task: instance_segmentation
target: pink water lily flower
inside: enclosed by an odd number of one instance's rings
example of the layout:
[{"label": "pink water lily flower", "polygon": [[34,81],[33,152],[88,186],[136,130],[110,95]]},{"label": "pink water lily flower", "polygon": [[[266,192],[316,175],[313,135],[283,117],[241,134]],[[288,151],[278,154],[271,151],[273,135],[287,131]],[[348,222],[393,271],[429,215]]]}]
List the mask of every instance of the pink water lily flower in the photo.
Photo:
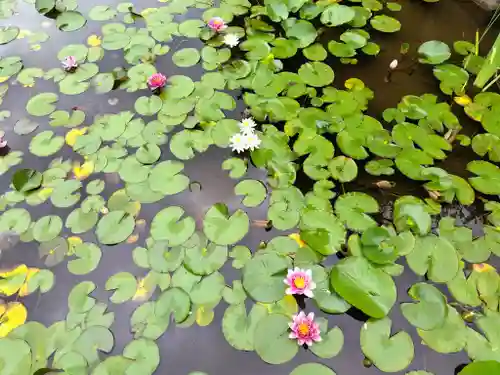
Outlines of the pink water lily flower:
[{"label": "pink water lily flower", "polygon": [[316,285],[312,278],[312,274],[311,270],[307,270],[296,267],[295,269],[289,269],[287,276],[284,280],[284,283],[290,287],[285,290],[286,294],[293,295],[304,295],[307,297],[311,298],[314,296],[312,290],[316,289]]},{"label": "pink water lily flower", "polygon": [[314,342],[318,342],[322,341],[320,334],[320,329],[318,324],[314,322],[314,313],[312,312],[307,315],[302,311],[298,314],[293,316],[292,319],[293,319],[289,326],[292,332],[290,332],[289,337],[291,339],[296,339],[298,345],[304,345],[311,346]]},{"label": "pink water lily flower", "polygon": [[2,131],[0,131],[0,148],[5,148],[3,147],[7,146],[7,142],[4,138],[5,133]]},{"label": "pink water lily flower", "polygon": [[76,57],[74,56],[66,56],[61,62],[61,64],[64,70],[68,72],[72,72],[78,67],[78,63]]},{"label": "pink water lily flower", "polygon": [[154,74],[153,74],[148,78],[147,83],[151,90],[155,90],[161,88],[165,86],[167,80],[166,76],[160,73],[156,73]]},{"label": "pink water lily flower", "polygon": [[217,32],[219,32],[227,28],[227,26],[223,19],[219,17],[214,17],[210,19],[207,24],[209,28]]}]

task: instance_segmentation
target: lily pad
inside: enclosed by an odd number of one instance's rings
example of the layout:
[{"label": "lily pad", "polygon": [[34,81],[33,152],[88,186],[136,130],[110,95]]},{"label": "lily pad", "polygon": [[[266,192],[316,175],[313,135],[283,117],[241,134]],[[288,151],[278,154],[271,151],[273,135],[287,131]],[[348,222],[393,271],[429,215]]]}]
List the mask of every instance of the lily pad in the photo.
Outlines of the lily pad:
[{"label": "lily pad", "polygon": [[351,256],[338,262],[332,269],[330,276],[331,287],[342,297],[348,302],[362,311],[366,314],[375,318],[382,318],[386,316],[396,301],[396,288],[394,282],[390,276],[379,269],[375,268],[364,258],[355,256]]},{"label": "lily pad", "polygon": [[289,361],[298,353],[298,347],[297,343],[289,338],[289,325],[290,319],[284,315],[272,314],[261,319],[258,323],[255,330],[254,342],[255,350],[262,360],[270,364],[281,364]]},{"label": "lily pad", "polygon": [[220,245],[228,245],[233,244],[241,240],[247,233],[249,229],[249,219],[246,213],[241,210],[237,210],[234,214],[230,215],[229,211],[226,205],[219,203],[210,208],[205,215],[203,222],[203,230],[208,239],[213,242]]},{"label": "lily pad", "polygon": [[391,320],[387,317],[380,320],[370,320],[363,325],[360,336],[361,348],[366,357],[372,361],[377,368],[384,372],[397,372],[406,368],[412,361],[414,357],[414,346],[411,338],[408,333],[401,331],[391,337]]},{"label": "lily pad", "polygon": [[97,239],[103,244],[108,245],[113,245],[125,241],[133,232],[135,225],[133,216],[126,212],[117,210],[119,211],[113,211],[102,217],[97,225],[96,232]]}]

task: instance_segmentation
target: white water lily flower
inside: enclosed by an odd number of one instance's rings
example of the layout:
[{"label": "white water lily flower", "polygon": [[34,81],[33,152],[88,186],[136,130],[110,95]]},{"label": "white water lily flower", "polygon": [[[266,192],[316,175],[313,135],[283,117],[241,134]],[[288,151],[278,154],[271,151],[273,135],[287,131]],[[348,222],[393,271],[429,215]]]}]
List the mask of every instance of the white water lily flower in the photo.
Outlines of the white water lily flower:
[{"label": "white water lily flower", "polygon": [[239,153],[244,151],[248,148],[246,136],[240,133],[237,133],[230,138],[230,145],[232,149],[232,151],[235,151]]},{"label": "white water lily flower", "polygon": [[226,34],[224,37],[223,41],[224,43],[225,44],[232,48],[237,46],[239,43],[239,37],[235,34]]},{"label": "white water lily flower", "polygon": [[256,126],[257,125],[253,119],[254,118],[249,117],[244,119],[238,124],[242,133],[246,135],[248,135],[253,134],[254,130],[254,129]]},{"label": "white water lily flower", "polygon": [[260,147],[261,141],[257,135],[258,134],[252,133],[244,136],[247,149],[249,149],[252,151]]}]

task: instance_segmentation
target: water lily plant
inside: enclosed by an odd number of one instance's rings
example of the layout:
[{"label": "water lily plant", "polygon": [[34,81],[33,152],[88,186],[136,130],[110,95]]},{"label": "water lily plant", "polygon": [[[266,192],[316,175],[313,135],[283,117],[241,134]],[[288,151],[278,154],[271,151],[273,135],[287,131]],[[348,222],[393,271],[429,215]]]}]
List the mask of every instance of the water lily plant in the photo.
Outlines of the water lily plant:
[{"label": "water lily plant", "polygon": [[313,345],[313,343],[322,341],[320,334],[320,329],[318,324],[314,320],[315,314],[312,312],[306,315],[302,310],[299,314],[293,315],[292,322],[288,324],[291,330],[289,337],[291,339],[297,339],[297,344],[301,346],[305,344],[309,347]]},{"label": "water lily plant", "polygon": [[167,81],[167,77],[161,73],[154,73],[147,79],[147,83],[149,87],[152,91],[157,91],[164,87],[165,86]]},{"label": "water lily plant", "polygon": [[311,298],[314,296],[313,291],[316,287],[316,285],[312,278],[312,272],[309,268],[307,270],[296,267],[293,269],[289,269],[286,278],[284,279],[284,283],[289,286],[286,290],[286,294],[291,295],[304,295],[307,297]]},{"label": "water lily plant", "polygon": [[207,26],[212,30],[216,32],[220,32],[224,30],[228,27],[225,22],[221,17],[213,17],[207,22]]},{"label": "water lily plant", "polygon": [[63,68],[66,72],[73,72],[77,69],[78,65],[78,64],[77,60],[75,56],[66,56],[62,61],[61,59],[61,64]]}]

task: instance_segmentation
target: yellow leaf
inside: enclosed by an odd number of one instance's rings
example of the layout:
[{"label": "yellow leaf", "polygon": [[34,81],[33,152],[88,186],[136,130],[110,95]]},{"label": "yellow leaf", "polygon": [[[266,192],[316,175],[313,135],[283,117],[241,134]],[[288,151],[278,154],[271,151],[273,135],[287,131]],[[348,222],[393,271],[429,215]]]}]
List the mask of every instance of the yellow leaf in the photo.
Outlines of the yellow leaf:
[{"label": "yellow leaf", "polygon": [[289,237],[290,238],[296,241],[299,246],[299,247],[303,248],[306,244],[301,238],[299,233],[293,233],[288,235]]},{"label": "yellow leaf", "polygon": [[0,317],[0,338],[5,337],[13,330],[19,326],[25,323],[27,316],[27,311],[23,304],[17,302],[13,302],[8,304],[4,313]]},{"label": "yellow leaf", "polygon": [[28,272],[28,267],[24,264],[23,264],[8,271],[0,272],[0,295],[11,296],[17,293],[24,283]]},{"label": "yellow leaf", "polygon": [[471,98],[467,95],[462,95],[464,96],[458,96],[454,97],[454,102],[463,107],[471,103],[472,102]]},{"label": "yellow leaf", "polygon": [[149,299],[153,293],[156,288],[156,283],[154,283],[150,275],[151,274],[147,274],[149,275],[143,278],[138,278],[137,287],[136,291],[132,299],[135,301],[144,301]]},{"label": "yellow leaf", "polygon": [[100,46],[102,42],[100,37],[98,35],[92,34],[94,35],[90,35],[87,40],[87,44],[92,47],[96,47]]},{"label": "yellow leaf", "polygon": [[41,45],[39,44],[34,44],[30,46],[30,49],[33,51],[39,51],[41,49]]},{"label": "yellow leaf", "polygon": [[473,265],[473,269],[474,271],[482,273],[483,272],[495,271],[495,268],[490,265],[486,263],[481,263],[479,264],[475,264]]},{"label": "yellow leaf", "polygon": [[34,84],[25,84],[27,85],[23,85],[23,87],[28,88],[34,87]]},{"label": "yellow leaf", "polygon": [[68,249],[67,255],[73,255],[74,253],[75,248],[79,245],[83,243],[83,241],[80,237],[76,236],[72,236],[68,238],[67,237]]},{"label": "yellow leaf", "polygon": [[86,133],[88,128],[86,127],[82,127],[84,128],[75,128],[71,130],[66,134],[65,139],[66,143],[70,146],[74,146],[78,137],[85,134]]},{"label": "yellow leaf", "polygon": [[0,83],[6,82],[10,77],[11,76],[0,76]]},{"label": "yellow leaf", "polygon": [[201,306],[197,308],[196,313],[196,323],[200,326],[208,326],[213,320],[215,315],[213,310],[211,309],[206,308],[203,306]]},{"label": "yellow leaf", "polygon": [[21,288],[19,290],[18,295],[21,297],[27,296],[29,294],[28,289],[28,285],[29,281],[35,274],[39,272],[39,269],[37,268],[29,268],[27,273],[25,281]]},{"label": "yellow leaf", "polygon": [[364,82],[357,78],[350,78],[345,81],[344,85],[348,90],[352,90],[354,88],[363,89],[365,86]]},{"label": "yellow leaf", "polygon": [[127,238],[126,242],[129,244],[133,244],[133,243],[137,242],[138,238],[139,240],[139,235],[135,234],[133,234]]},{"label": "yellow leaf", "polygon": [[81,180],[83,180],[87,178],[94,170],[94,162],[92,161],[85,161],[81,166],[77,164],[73,168],[73,173],[76,179]]}]

